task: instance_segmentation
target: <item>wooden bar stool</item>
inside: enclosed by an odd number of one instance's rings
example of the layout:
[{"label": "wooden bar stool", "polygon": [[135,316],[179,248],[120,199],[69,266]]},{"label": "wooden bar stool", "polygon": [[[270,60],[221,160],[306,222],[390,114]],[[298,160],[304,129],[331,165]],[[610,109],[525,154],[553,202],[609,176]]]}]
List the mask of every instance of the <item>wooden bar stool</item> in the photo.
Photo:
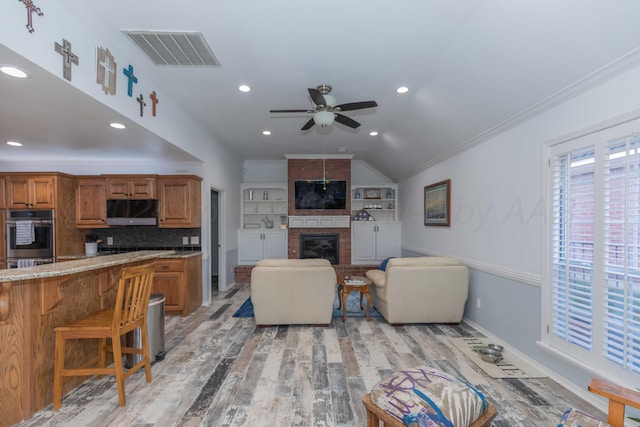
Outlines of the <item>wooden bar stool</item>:
[{"label": "wooden bar stool", "polygon": [[[145,265],[123,268],[118,283],[115,308],[101,311],[66,325],[55,327],[54,385],[53,390],[53,409],[57,410],[61,407],[63,378],[69,376],[85,376],[115,374],[118,392],[119,405],[123,407],[126,403],[124,380],[144,366],[147,382],[152,381],[147,326],[147,310],[153,282],[155,263]],[[99,355],[80,368],[65,368],[65,340],[79,340],[81,339],[98,339]],[[141,327],[142,349],[121,346],[121,337],[137,327]],[[142,360],[125,372],[123,368],[122,354],[142,354]],[[105,367],[105,351],[112,351],[114,359],[113,367]],[[107,346],[107,339],[111,339],[111,345]]]}]

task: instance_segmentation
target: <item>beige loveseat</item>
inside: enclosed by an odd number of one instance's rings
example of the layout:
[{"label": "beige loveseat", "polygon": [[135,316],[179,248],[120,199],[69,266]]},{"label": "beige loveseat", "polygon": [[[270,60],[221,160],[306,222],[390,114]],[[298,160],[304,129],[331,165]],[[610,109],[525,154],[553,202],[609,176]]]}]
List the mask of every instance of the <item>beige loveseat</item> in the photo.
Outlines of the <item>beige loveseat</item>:
[{"label": "beige loveseat", "polygon": [[393,258],[388,261],[385,271],[379,270],[370,270],[365,274],[375,283],[371,288],[371,292],[373,303],[376,308],[389,323],[394,324],[417,323],[459,323],[462,319],[465,305],[468,295],[468,269],[455,258],[443,257],[415,257],[411,258]]},{"label": "beige loveseat", "polygon": [[337,279],[335,271],[328,260],[322,259],[267,259],[258,262],[251,272],[251,298],[254,308],[254,317],[258,325],[299,324],[327,325],[331,322]]}]

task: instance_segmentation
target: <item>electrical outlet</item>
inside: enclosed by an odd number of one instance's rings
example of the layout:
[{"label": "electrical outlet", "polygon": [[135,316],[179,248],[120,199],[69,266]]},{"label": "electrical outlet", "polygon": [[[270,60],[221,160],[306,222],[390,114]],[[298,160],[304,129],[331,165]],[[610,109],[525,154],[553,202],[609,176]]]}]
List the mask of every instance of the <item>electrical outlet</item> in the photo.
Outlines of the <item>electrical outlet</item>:
[{"label": "electrical outlet", "polygon": [[105,244],[109,245],[113,245],[113,237],[109,236],[111,237],[107,237],[107,243]]},{"label": "electrical outlet", "polygon": [[183,236],[182,240],[182,244],[184,245],[188,245],[189,243],[189,237],[187,236]]},{"label": "electrical outlet", "polygon": [[477,309],[481,309],[481,300],[480,298],[476,298],[476,307]]},{"label": "electrical outlet", "polygon": [[199,243],[199,236],[191,236],[191,244],[194,245],[198,245]]}]

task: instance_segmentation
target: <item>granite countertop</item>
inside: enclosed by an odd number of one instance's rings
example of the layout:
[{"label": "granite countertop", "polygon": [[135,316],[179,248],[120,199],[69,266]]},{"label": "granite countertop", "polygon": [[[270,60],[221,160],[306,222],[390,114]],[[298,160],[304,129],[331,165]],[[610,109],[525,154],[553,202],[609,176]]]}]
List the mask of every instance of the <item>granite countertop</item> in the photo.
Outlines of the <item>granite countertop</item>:
[{"label": "granite countertop", "polygon": [[[187,258],[203,254],[201,251],[185,250],[171,250],[163,252],[172,252],[168,255],[164,255],[160,258]],[[96,255],[91,257],[83,253],[79,254],[76,254],[61,256],[58,257],[59,260],[66,260],[95,259]],[[108,256],[112,256],[116,254],[102,253],[98,252],[97,257],[101,258]],[[139,251],[133,251],[120,254],[119,255],[129,254],[135,252],[141,252]]]},{"label": "granite countertop", "polygon": [[[73,259],[68,261],[49,264],[45,264],[32,267],[0,270],[0,283],[51,277],[56,277],[104,268],[134,262],[152,259],[160,258],[181,257],[181,255],[172,250],[154,251],[138,251],[119,254],[88,257],[83,256],[83,259]],[[195,256],[201,252],[190,252],[190,256]]]},{"label": "granite countertop", "polygon": [[203,253],[200,251],[196,251],[186,250],[182,251],[180,250],[176,250],[172,255],[166,256],[161,257],[164,258],[188,258],[200,255]]}]

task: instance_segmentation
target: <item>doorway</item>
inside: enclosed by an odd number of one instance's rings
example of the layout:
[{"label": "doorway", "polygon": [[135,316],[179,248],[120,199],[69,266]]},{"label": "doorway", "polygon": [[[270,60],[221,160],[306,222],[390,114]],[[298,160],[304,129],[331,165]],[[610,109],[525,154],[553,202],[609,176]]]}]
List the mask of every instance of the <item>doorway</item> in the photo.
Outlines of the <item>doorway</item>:
[{"label": "doorway", "polygon": [[219,192],[211,188],[210,199],[211,208],[210,227],[211,257],[210,261],[211,283],[211,291],[213,296],[219,289],[219,251],[220,247],[219,224],[220,220],[219,207]]}]

